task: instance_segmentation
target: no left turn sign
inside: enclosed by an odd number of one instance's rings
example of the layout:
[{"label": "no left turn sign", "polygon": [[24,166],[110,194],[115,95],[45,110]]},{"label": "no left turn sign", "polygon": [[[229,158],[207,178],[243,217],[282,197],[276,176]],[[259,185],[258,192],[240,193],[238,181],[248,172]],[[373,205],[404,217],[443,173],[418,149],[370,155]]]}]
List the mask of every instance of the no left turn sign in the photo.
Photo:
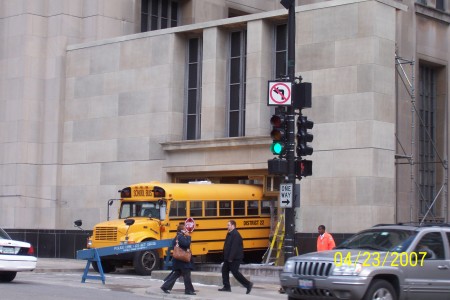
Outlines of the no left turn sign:
[{"label": "no left turn sign", "polygon": [[268,104],[269,106],[274,105],[278,105],[276,106],[283,105],[289,106],[292,104],[291,93],[291,82],[290,82],[269,81],[268,84]]}]

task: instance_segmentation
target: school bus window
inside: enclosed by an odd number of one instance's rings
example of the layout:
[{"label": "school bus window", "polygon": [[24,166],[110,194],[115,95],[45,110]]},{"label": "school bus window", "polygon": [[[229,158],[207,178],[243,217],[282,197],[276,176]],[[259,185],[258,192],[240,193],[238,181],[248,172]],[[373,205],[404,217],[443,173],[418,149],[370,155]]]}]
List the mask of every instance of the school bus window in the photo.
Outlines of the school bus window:
[{"label": "school bus window", "polygon": [[270,215],[271,212],[270,211],[271,201],[267,200],[263,200],[261,204],[261,214],[268,215]]},{"label": "school bus window", "polygon": [[197,217],[202,216],[202,201],[190,201],[190,216],[193,217]]},{"label": "school bus window", "polygon": [[241,201],[240,200],[236,201],[233,201],[233,215],[236,216],[241,216],[245,215],[245,201]]},{"label": "school bus window", "polygon": [[231,216],[231,201],[219,201],[219,216]]},{"label": "school bus window", "polygon": [[215,201],[205,201],[205,216],[217,216],[217,202]]},{"label": "school bus window", "polygon": [[258,201],[247,201],[247,215],[258,215]]},{"label": "school bus window", "polygon": [[155,203],[143,203],[141,211],[141,216],[145,217],[160,218],[159,205]]},{"label": "school bus window", "polygon": [[141,216],[143,202],[123,202],[121,206],[120,218],[137,217]]},{"label": "school bus window", "polygon": [[184,201],[173,201],[170,206],[170,216],[173,217],[185,217],[186,215],[186,202]]},{"label": "school bus window", "polygon": [[131,216],[131,205],[128,203],[123,203],[121,207],[120,212],[119,218],[126,218]]}]

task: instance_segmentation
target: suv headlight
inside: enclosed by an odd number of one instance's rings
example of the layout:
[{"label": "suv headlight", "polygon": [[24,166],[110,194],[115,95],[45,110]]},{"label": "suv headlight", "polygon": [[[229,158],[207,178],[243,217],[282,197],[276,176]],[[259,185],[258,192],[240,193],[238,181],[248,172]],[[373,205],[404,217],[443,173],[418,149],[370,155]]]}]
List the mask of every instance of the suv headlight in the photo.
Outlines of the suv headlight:
[{"label": "suv headlight", "polygon": [[340,266],[335,266],[332,272],[332,275],[351,276],[355,276],[359,275],[362,270],[362,264],[356,263],[358,264],[344,264]]},{"label": "suv headlight", "polygon": [[292,260],[287,260],[285,263],[283,270],[283,272],[289,273],[293,273],[295,268],[295,262]]}]

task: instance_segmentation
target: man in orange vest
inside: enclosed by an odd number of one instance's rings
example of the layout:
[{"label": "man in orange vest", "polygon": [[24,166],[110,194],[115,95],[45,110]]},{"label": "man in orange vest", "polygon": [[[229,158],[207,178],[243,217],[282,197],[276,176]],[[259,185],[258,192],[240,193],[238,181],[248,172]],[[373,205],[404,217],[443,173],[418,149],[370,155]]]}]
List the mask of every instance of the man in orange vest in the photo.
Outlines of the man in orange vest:
[{"label": "man in orange vest", "polygon": [[319,225],[318,227],[318,231],[319,235],[317,239],[317,250],[318,252],[322,251],[331,250],[336,246],[333,238],[331,234],[328,233],[324,230],[326,229],[324,225]]}]

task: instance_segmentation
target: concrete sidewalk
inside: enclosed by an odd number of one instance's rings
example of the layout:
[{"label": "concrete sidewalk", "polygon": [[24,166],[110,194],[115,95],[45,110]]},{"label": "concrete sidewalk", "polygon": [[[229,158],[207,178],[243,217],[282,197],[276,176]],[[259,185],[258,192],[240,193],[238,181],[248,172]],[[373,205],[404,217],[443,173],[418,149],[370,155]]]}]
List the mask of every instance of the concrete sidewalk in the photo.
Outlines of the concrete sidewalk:
[{"label": "concrete sidewalk", "polygon": [[[254,282],[254,286],[250,294],[246,295],[246,289],[237,283],[230,273],[230,280],[232,284],[232,292],[221,292],[217,289],[222,287],[221,280],[220,265],[202,265],[199,271],[192,271],[192,281],[197,294],[196,296],[185,295],[182,280],[177,282],[170,294],[166,294],[161,291],[162,280],[169,271],[155,271],[151,277],[149,276],[148,286],[145,290],[145,294],[152,296],[152,299],[194,299],[198,300],[215,299],[233,300],[244,299],[277,299],[286,297],[279,293],[279,282],[278,275],[279,267],[251,265],[243,265],[240,270],[250,281]],[[70,273],[79,272],[81,277],[88,261],[84,260],[51,258],[38,258],[37,267],[34,272],[39,273],[46,273],[63,272]],[[133,269],[120,269],[113,274],[135,274]],[[91,267],[88,274],[93,275],[97,273]]]},{"label": "concrete sidewalk", "polygon": [[[87,262],[86,260],[53,258],[38,258],[35,272],[39,273],[50,272],[84,272]],[[241,265],[240,270],[249,280],[257,282],[266,282],[271,283],[278,280],[280,271],[282,270],[282,267],[266,266],[268,265],[249,264],[251,265]],[[221,265],[217,264],[205,264],[201,265],[197,265],[196,270],[192,272],[203,276],[198,276],[200,283],[210,284],[212,280],[206,279],[203,283],[200,277],[217,277],[221,271]],[[160,279],[164,278],[168,271],[155,271],[154,275],[155,279]],[[126,272],[131,273],[135,272],[131,269],[118,269],[120,273]],[[91,266],[89,272],[95,272]]]},{"label": "concrete sidewalk", "polygon": [[34,272],[40,273],[51,272],[84,272],[87,260],[68,259],[54,258],[37,258],[37,264],[36,268]]}]

